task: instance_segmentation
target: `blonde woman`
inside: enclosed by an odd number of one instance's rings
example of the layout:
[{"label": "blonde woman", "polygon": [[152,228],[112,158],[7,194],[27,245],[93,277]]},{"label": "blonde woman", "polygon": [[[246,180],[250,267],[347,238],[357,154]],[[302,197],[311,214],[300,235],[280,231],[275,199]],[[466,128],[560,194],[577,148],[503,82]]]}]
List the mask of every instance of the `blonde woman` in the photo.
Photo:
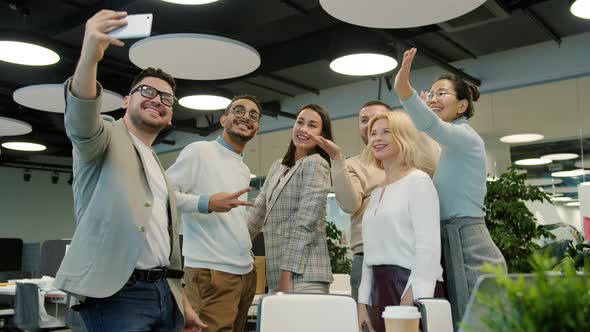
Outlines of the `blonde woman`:
[{"label": "blonde woman", "polygon": [[[382,185],[373,192],[363,218],[364,259],[362,280],[359,290],[359,320],[360,328],[368,327],[369,331],[384,331],[384,325],[381,314],[386,306],[397,305],[413,305],[415,299],[423,297],[444,297],[442,277],[440,238],[439,203],[438,196],[431,178],[435,168],[435,161],[438,156],[438,150],[432,148],[417,131],[408,115],[402,111],[395,111],[390,113],[378,114],[371,122],[369,129],[369,144],[372,154],[369,159],[378,167],[384,170],[386,177]],[[372,320],[368,316],[366,304],[372,305]]]}]

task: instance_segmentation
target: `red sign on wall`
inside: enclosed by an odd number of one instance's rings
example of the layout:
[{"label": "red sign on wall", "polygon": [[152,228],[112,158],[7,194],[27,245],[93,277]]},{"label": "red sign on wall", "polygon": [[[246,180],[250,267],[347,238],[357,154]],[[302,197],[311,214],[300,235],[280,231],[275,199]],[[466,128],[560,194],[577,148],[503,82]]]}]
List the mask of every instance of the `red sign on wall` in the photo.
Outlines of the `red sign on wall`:
[{"label": "red sign on wall", "polygon": [[590,240],[590,217],[584,216],[584,239],[586,240]]}]

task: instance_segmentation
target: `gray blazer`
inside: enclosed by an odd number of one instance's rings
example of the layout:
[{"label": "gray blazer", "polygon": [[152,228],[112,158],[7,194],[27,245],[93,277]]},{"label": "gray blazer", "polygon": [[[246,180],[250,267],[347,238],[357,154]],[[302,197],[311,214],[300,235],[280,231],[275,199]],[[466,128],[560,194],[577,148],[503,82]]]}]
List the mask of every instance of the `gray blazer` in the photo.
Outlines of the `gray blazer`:
[{"label": "gray blazer", "polygon": [[262,229],[264,233],[266,260],[266,276],[269,289],[278,289],[281,270],[294,272],[294,283],[314,281],[329,282],[333,281],[325,231],[325,221],[327,197],[330,187],[329,165],[318,153],[299,159],[284,178],[280,181],[281,174],[285,173],[287,167],[278,160],[271,166],[265,182],[256,200],[256,207],[251,210],[248,223],[250,234],[253,239]]},{"label": "gray blazer", "polygon": [[[71,79],[65,82],[66,105],[65,122],[66,132],[73,145],[73,163],[74,181],[73,186],[76,229],[68,251],[62,262],[54,282],[55,287],[76,295],[104,298],[112,295],[123,287],[130,276],[138,261],[151,213],[153,196],[150,189],[139,153],[122,119],[115,122],[112,118],[103,120],[99,115],[102,88],[98,85],[99,97],[94,100],[81,100],[72,95],[70,88]],[[178,231],[177,227],[175,197],[171,194],[169,198],[169,220],[172,230],[170,268],[181,269]],[[182,309],[181,279],[167,279],[177,304]],[[168,184],[168,193],[174,192]]]}]

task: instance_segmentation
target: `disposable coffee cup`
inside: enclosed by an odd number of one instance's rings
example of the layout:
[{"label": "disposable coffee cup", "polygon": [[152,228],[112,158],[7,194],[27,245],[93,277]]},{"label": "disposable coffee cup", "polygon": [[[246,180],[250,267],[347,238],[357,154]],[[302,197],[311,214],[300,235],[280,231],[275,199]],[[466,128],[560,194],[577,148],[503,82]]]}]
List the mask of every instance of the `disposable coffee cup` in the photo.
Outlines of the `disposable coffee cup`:
[{"label": "disposable coffee cup", "polygon": [[413,306],[389,306],[385,308],[382,314],[382,318],[384,319],[386,332],[419,332],[419,323],[421,316],[417,308]]}]

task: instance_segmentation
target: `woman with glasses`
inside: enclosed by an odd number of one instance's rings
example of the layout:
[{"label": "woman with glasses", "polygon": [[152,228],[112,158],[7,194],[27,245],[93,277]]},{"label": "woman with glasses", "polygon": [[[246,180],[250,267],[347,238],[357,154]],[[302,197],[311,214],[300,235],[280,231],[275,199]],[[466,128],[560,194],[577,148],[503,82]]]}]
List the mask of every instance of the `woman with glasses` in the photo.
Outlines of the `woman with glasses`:
[{"label": "woman with glasses", "polygon": [[441,144],[442,150],[438,167],[433,178],[440,200],[440,214],[443,258],[448,296],[451,303],[454,322],[459,322],[465,310],[468,299],[478,277],[482,274],[480,270],[484,263],[506,266],[504,257],[493,241],[485,224],[484,198],[486,193],[486,154],[483,140],[466,121],[474,115],[473,102],[477,101],[480,95],[477,87],[454,75],[443,75],[434,82],[430,91],[419,96],[411,86],[409,80],[411,65],[417,50],[413,48],[404,53],[401,67],[395,79],[394,88],[402,103],[418,129],[422,131]]},{"label": "woman with glasses", "polygon": [[270,291],[320,293],[328,293],[330,283],[333,281],[329,254],[326,241],[325,222],[327,195],[330,189],[329,156],[311,139],[310,134],[318,135],[333,140],[329,113],[320,105],[310,104],[302,107],[298,113],[288,150],[282,159],[277,160],[270,168],[263,186],[256,200],[256,206],[250,213],[248,225],[252,239],[262,230],[264,234],[265,245],[267,285]]}]

